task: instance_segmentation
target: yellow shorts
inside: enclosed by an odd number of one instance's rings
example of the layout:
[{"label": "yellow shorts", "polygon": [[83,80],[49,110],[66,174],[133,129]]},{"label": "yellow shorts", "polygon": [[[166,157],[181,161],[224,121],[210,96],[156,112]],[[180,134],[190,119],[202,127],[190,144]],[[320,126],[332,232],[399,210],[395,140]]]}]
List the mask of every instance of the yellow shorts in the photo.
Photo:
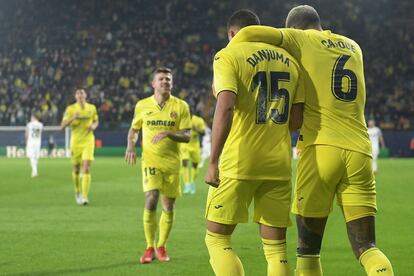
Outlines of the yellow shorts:
[{"label": "yellow shorts", "polygon": [[180,182],[180,178],[179,174],[172,174],[163,172],[155,167],[147,166],[143,161],[142,163],[143,190],[145,192],[152,190],[159,190],[161,194],[167,197],[172,198],[176,198],[181,195]]},{"label": "yellow shorts", "polygon": [[201,159],[201,152],[200,148],[196,148],[190,147],[186,146],[182,146],[181,150],[180,148],[181,154],[181,159],[184,160],[188,160],[192,162],[190,163],[196,163],[196,164],[200,163]]},{"label": "yellow shorts", "polygon": [[71,160],[72,164],[76,165],[81,163],[82,161],[89,160],[91,161],[94,160],[94,144],[88,144],[90,145],[80,146],[72,146],[70,150],[71,150]]},{"label": "yellow shorts", "polygon": [[337,204],[341,206],[357,206],[370,207],[376,210],[376,190],[371,157],[361,153],[327,145],[315,145],[304,148],[298,162],[297,175],[294,199],[292,206],[292,212],[306,217],[327,217],[332,210],[332,206],[333,200],[336,194],[337,200]]},{"label": "yellow shorts", "polygon": [[209,187],[205,216],[210,221],[225,224],[231,224],[244,223],[248,222],[248,209],[254,197],[254,212],[253,221],[259,223],[273,227],[286,227],[291,224],[289,214],[291,199],[291,181],[265,180],[241,180],[222,177],[218,188]]}]

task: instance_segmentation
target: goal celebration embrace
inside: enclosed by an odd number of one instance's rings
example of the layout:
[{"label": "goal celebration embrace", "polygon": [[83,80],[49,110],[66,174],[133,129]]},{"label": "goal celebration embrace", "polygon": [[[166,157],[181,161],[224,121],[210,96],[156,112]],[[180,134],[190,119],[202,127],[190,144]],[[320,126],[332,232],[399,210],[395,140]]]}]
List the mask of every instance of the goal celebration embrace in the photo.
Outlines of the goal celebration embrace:
[{"label": "goal celebration embrace", "polygon": [[410,195],[414,193],[414,50],[413,1],[272,1],[253,0],[167,1],[157,3],[146,0],[22,1],[0,1],[0,32],[3,38],[0,53],[0,275],[151,275],[243,276],[256,275],[279,276],[388,276],[413,274]]}]

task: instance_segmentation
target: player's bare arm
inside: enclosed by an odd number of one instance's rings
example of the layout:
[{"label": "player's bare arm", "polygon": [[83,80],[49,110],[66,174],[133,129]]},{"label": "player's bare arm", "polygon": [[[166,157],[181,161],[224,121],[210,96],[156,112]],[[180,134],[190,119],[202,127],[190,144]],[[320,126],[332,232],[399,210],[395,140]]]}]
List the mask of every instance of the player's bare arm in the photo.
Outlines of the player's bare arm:
[{"label": "player's bare arm", "polygon": [[218,162],[225,143],[229,134],[232,124],[234,112],[234,108],[236,99],[236,94],[231,91],[223,91],[218,94],[216,107],[215,110],[212,128],[212,142],[211,155],[206,176],[205,177],[205,183],[214,187],[219,187],[219,177]]},{"label": "player's bare arm", "polygon": [[182,129],[184,130],[172,131],[167,131],[161,132],[153,137],[152,142],[153,144],[157,144],[158,143],[165,138],[168,138],[176,142],[183,143],[187,143],[190,141],[191,135],[191,130],[189,129]]},{"label": "player's bare arm", "polygon": [[79,117],[79,112],[76,112],[71,118],[64,120],[62,120],[61,124],[60,128],[61,126],[61,129],[63,129],[71,124],[73,121]]},{"label": "player's bare arm", "polygon": [[302,103],[292,104],[289,122],[289,129],[291,133],[298,129],[300,129],[302,125],[303,119],[303,112],[304,104]]},{"label": "player's bare arm", "polygon": [[125,155],[125,160],[129,166],[130,164],[131,166],[136,164],[136,156],[135,145],[137,140],[138,134],[139,131],[132,128],[130,128],[128,133],[127,140],[127,147]]}]

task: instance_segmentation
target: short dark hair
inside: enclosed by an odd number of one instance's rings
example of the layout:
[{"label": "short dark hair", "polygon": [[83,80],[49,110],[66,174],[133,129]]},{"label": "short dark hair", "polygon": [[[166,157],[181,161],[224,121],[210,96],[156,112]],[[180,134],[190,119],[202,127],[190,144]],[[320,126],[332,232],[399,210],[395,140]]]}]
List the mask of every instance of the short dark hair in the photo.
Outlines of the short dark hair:
[{"label": "short dark hair", "polygon": [[153,72],[153,76],[154,78],[156,74],[161,73],[167,73],[172,74],[172,70],[170,68],[164,67],[160,67],[156,68]]},{"label": "short dark hair", "polygon": [[76,91],[80,90],[84,90],[87,95],[87,89],[85,87],[81,86],[76,86],[74,90],[74,94],[76,94]]},{"label": "short dark hair", "polygon": [[233,13],[231,17],[229,19],[227,25],[227,30],[231,27],[237,27],[241,29],[244,27],[252,25],[260,25],[260,21],[258,16],[252,11],[247,9],[242,9]]},{"label": "short dark hair", "polygon": [[307,5],[301,5],[291,9],[288,14],[285,25],[288,28],[304,29],[308,29],[314,27],[320,27],[320,19],[319,15],[315,9],[311,6]]}]

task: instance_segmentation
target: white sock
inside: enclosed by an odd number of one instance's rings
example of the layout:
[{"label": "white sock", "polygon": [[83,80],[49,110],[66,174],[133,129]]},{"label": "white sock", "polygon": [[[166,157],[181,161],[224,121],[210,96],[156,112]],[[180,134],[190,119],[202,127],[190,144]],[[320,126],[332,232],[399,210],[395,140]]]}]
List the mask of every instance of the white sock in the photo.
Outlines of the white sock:
[{"label": "white sock", "polygon": [[37,169],[38,160],[35,158],[31,158],[30,160],[32,171],[32,175],[37,175],[38,172]]}]

